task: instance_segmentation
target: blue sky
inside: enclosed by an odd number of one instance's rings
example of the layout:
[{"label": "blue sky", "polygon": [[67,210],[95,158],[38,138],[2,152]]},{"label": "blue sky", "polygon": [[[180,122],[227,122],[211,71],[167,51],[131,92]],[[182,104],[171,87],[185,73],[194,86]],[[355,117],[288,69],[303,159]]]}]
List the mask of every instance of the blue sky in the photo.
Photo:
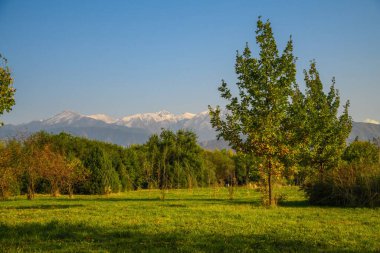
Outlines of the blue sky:
[{"label": "blue sky", "polygon": [[252,50],[257,53],[254,35],[258,15],[270,20],[280,49],[284,47],[287,40],[292,34],[295,47],[294,53],[297,57],[298,81],[302,88],[302,70],[307,68],[310,60],[315,59],[326,88],[330,85],[331,77],[336,76],[336,86],[340,91],[342,101],[351,100],[350,113],[355,121],[370,119],[380,121],[380,1],[299,1],[206,1],[165,0],[159,1],[124,1],[68,0],[42,1],[0,0],[0,52],[7,58],[15,80],[14,85],[17,89],[16,104],[12,112],[0,118],[7,123],[18,123],[47,118],[64,110],[70,110],[86,114],[104,113],[116,117],[137,113],[158,111],[164,109],[176,113],[205,111],[208,105],[223,104],[217,89],[223,77],[231,86],[235,82],[234,63],[236,50],[242,50],[247,41]]}]

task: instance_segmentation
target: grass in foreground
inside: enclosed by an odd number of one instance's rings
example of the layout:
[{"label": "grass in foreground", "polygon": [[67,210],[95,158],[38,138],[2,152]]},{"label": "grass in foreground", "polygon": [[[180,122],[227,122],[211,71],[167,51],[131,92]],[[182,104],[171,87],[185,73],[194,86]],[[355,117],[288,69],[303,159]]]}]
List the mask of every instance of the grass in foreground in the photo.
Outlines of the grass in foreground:
[{"label": "grass in foreground", "polygon": [[288,200],[280,207],[267,209],[259,206],[260,193],[242,188],[238,189],[235,195],[235,200],[228,200],[227,188],[216,189],[170,190],[164,202],[159,199],[160,192],[144,190],[108,196],[76,196],[73,200],[64,196],[57,198],[39,196],[31,202],[19,197],[13,200],[0,202],[0,252],[30,251],[79,252],[97,251],[104,252],[260,252],[319,252],[344,251],[363,252],[380,251],[380,209],[309,207],[299,188],[282,188],[288,195]]}]

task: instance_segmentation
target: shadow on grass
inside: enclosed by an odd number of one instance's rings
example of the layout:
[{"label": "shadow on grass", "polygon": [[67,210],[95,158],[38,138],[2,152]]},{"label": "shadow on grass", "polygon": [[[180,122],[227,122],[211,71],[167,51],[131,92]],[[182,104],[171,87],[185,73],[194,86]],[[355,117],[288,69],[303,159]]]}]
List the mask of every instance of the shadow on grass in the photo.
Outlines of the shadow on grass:
[{"label": "shadow on grass", "polygon": [[300,200],[298,201],[285,201],[280,203],[279,206],[284,207],[295,207],[299,208],[306,207],[311,207],[309,202],[306,200]]},{"label": "shadow on grass", "polygon": [[[85,198],[65,199],[57,199],[53,200],[67,203],[74,202],[92,202],[96,201],[103,202],[153,202],[162,203],[179,202],[186,203],[186,202],[195,204],[197,203],[212,204],[235,205],[248,205],[259,206],[260,202],[257,200],[246,200],[234,199],[234,200],[218,198],[167,198],[163,200],[158,197],[152,198],[124,198],[104,197],[95,198],[89,199]],[[175,205],[177,204],[173,204],[173,206]]]},{"label": "shadow on grass", "polygon": [[[298,201],[286,201],[278,205],[281,207],[285,207],[302,208],[311,208],[330,209],[338,208],[341,209],[352,209],[359,208],[356,206],[347,206],[331,205],[313,204],[312,204],[307,200],[302,200]],[[361,208],[369,208],[367,207],[358,207]]]},{"label": "shadow on grass", "polygon": [[183,204],[163,204],[165,203],[161,204],[160,206],[167,207],[180,208],[184,208],[188,207],[187,205]]},{"label": "shadow on grass", "polygon": [[[85,205],[81,204],[73,204],[80,202],[123,202],[127,203],[132,202],[155,202],[164,206],[171,207],[186,207],[191,204],[222,205],[247,205],[257,207],[261,205],[260,200],[250,199],[232,199],[234,200],[219,198],[166,198],[165,200],[161,200],[159,197],[143,198],[131,198],[109,197],[104,196],[104,197],[93,198],[89,198],[77,197],[73,199],[65,198],[55,198],[53,202],[60,202],[66,204],[48,205],[36,205],[13,207],[4,207],[10,209],[64,209],[74,207],[81,207]],[[306,200],[287,200],[279,204],[280,207],[288,207],[299,208],[314,207]],[[328,208],[330,206],[321,206],[315,205],[319,207],[324,207]]]},{"label": "shadow on grass", "polygon": [[40,205],[24,206],[10,207],[6,207],[6,209],[24,210],[32,210],[36,209],[36,210],[56,209],[66,209],[74,207],[83,207],[83,205],[81,204],[73,204],[69,205]]},{"label": "shadow on grass", "polygon": [[67,251],[71,252],[96,251],[125,252],[255,252],[259,251],[274,252],[297,252],[328,251],[335,250],[319,242],[311,242],[303,241],[302,238],[291,238],[287,235],[280,235],[279,231],[271,233],[246,235],[237,234],[233,235],[229,235],[191,230],[178,230],[164,233],[156,232],[145,232],[140,226],[120,227],[94,227],[83,224],[65,224],[55,221],[46,224],[34,223],[30,223],[14,226],[5,225],[0,223],[0,251]]}]

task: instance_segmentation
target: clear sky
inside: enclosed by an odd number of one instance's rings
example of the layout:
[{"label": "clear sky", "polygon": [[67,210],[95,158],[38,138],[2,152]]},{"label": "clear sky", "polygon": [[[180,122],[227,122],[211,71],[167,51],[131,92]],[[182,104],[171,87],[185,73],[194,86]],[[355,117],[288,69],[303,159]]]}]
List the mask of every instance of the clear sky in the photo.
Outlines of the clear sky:
[{"label": "clear sky", "polygon": [[326,88],[330,85],[331,77],[336,76],[336,86],[340,91],[342,102],[350,98],[351,103],[350,112],[355,121],[363,121],[367,119],[380,120],[380,1],[361,0],[353,1],[340,0],[312,1],[245,1],[201,0],[197,1],[173,0],[130,1],[62,0],[8,0],[0,0],[0,53],[7,58],[15,80],[14,85],[17,90],[16,105],[11,113],[5,115],[0,119],[8,123],[18,123],[47,118],[64,110],[69,110],[85,114],[103,113],[116,117],[137,113],[158,111],[164,109],[174,113],[192,112],[197,113],[207,109],[207,105],[223,104],[217,89],[223,77],[232,86],[235,80],[234,65],[236,50],[242,50],[247,41],[252,49],[257,54],[254,33],[257,18],[260,14],[264,20],[270,19],[280,50],[292,34],[297,58],[298,80],[302,88],[302,70],[308,66],[310,60],[315,59]]}]

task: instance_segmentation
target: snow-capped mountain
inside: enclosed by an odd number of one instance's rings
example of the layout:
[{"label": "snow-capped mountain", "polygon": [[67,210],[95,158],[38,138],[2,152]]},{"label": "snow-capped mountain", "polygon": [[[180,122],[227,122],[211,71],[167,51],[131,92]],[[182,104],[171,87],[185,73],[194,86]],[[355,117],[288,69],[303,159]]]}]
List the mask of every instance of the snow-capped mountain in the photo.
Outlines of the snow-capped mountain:
[{"label": "snow-capped mountain", "polygon": [[164,110],[153,113],[143,113],[126,116],[119,119],[114,118],[105,114],[101,114],[85,115],[70,111],[64,111],[50,118],[39,121],[45,125],[55,125],[59,124],[72,125],[77,125],[79,122],[82,126],[84,123],[91,124],[101,124],[100,122],[108,124],[113,124],[121,126],[145,128],[153,132],[160,132],[162,128],[179,129],[185,127],[192,127],[191,121],[198,122],[208,116],[208,112],[204,112],[196,114],[186,112],[186,113],[176,115]]},{"label": "snow-capped mountain", "polygon": [[185,125],[188,122],[194,119],[198,116],[197,114],[187,113],[176,115],[164,110],[154,113],[149,113],[137,114],[124,117],[116,122],[116,124],[131,127],[143,128],[153,133],[160,133],[162,128],[174,130],[174,131],[179,129],[186,128]]},{"label": "snow-capped mountain", "polygon": [[[67,132],[77,136],[81,136],[89,138],[113,143],[125,146],[145,143],[152,134],[159,134],[163,128],[175,131],[182,129],[192,130],[197,134],[199,143],[207,148],[227,148],[227,143],[222,141],[216,141],[216,133],[210,123],[209,111],[205,111],[197,114],[187,113],[175,115],[167,111],[161,111],[153,113],[144,113],[131,115],[116,119],[104,114],[85,115],[69,111],[64,111],[50,118],[19,125],[6,125],[0,128],[0,139],[21,136],[42,130],[53,133]],[[350,136],[347,142],[352,142],[357,135],[362,140],[371,140],[380,136],[380,125],[357,122],[353,122],[353,128]]]},{"label": "snow-capped mountain", "polygon": [[67,132],[71,134],[114,143],[125,146],[133,144],[137,144],[146,142],[151,134],[159,134],[163,128],[175,131],[182,129],[186,129],[194,131],[198,136],[200,142],[215,139],[216,135],[209,122],[208,112],[203,112],[198,114],[186,113],[176,115],[164,110],[154,113],[144,113],[131,115],[116,119],[104,114],[100,114],[86,115],[70,111],[64,111],[52,117],[47,119],[14,126],[15,125],[6,125],[0,129],[0,138],[5,138],[14,137],[20,135],[24,136],[31,133],[43,130],[52,133]]},{"label": "snow-capped mountain", "polygon": [[77,122],[77,121],[82,119],[87,116],[85,116],[74,112],[68,111],[64,111],[52,117],[42,121],[40,121],[47,125],[51,125],[63,123],[70,124]]},{"label": "snow-capped mountain", "polygon": [[183,114],[177,115],[175,115],[167,111],[163,110],[155,113],[150,113],[136,114],[124,117],[120,120],[119,119],[118,124],[122,124],[128,126],[132,124],[136,121],[155,122],[177,122],[183,120],[190,119],[196,116],[196,114],[189,113],[187,112]]},{"label": "snow-capped mountain", "polygon": [[98,115],[91,115],[89,116],[70,111],[64,111],[52,117],[45,120],[40,121],[40,123],[46,126],[69,126],[73,127],[98,126],[103,126],[107,125],[107,121],[110,117],[106,115],[102,117]]},{"label": "snow-capped mountain", "polygon": [[105,123],[111,119],[107,116],[91,115],[89,116],[69,111],[65,111],[47,119],[38,121],[33,121],[29,123],[17,125],[6,125],[0,128],[0,139],[19,137],[25,137],[35,132],[42,131],[42,130],[50,133],[57,134],[61,132],[66,132],[76,136],[80,136],[88,138],[126,146],[133,144],[144,144],[151,134],[150,132],[140,128],[135,128],[123,126],[119,126],[111,123]]},{"label": "snow-capped mountain", "polygon": [[87,117],[97,120],[103,121],[104,122],[110,124],[117,122],[117,119],[114,119],[113,117],[103,114],[96,114],[92,115],[88,115]]},{"label": "snow-capped mountain", "polygon": [[177,119],[180,120],[187,119],[191,119],[195,117],[197,115],[192,113],[187,112],[185,113],[184,113],[180,115],[177,116]]}]

